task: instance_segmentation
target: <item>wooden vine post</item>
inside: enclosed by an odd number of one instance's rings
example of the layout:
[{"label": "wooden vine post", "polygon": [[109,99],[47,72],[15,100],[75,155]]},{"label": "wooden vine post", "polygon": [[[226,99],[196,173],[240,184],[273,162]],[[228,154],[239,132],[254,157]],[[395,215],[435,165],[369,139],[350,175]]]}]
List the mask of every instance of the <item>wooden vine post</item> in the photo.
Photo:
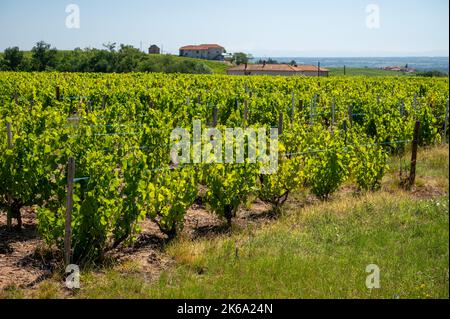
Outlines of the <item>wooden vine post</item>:
[{"label": "wooden vine post", "polygon": [[417,94],[414,94],[413,101],[413,119],[416,120],[417,118]]},{"label": "wooden vine post", "polygon": [[412,152],[411,163],[409,179],[409,187],[413,186],[415,182],[416,172],[417,154],[419,137],[420,123],[420,121],[416,121],[414,131],[414,135],[412,145]]},{"label": "wooden vine post", "polygon": [[347,120],[344,120],[343,124],[344,136],[345,139],[344,140],[345,145],[347,145]]},{"label": "wooden vine post", "polygon": [[67,176],[67,200],[66,204],[65,225],[64,248],[64,261],[66,266],[71,263],[71,238],[72,230],[71,226],[73,205],[73,190],[74,186],[75,166],[75,159],[71,156],[68,161],[67,170],[68,175]]},{"label": "wooden vine post", "polygon": [[214,106],[213,109],[213,127],[216,127],[217,125],[217,121],[218,111],[217,106]]},{"label": "wooden vine post", "polygon": [[335,101],[333,97],[331,112],[332,117],[331,126],[331,131],[334,132],[335,120]]},{"label": "wooden vine post", "polygon": [[348,105],[348,111],[349,123],[351,127],[353,123],[353,112],[351,104],[349,107]]},{"label": "wooden vine post", "polygon": [[291,114],[291,124],[294,120],[295,116],[295,94],[293,90],[292,95],[292,99]]},{"label": "wooden vine post", "polygon": [[[11,124],[10,122],[6,122],[7,141],[8,147],[10,150],[13,146],[12,141],[12,135]],[[12,217],[11,213],[8,212],[7,217],[7,228],[10,229],[11,229],[12,225]]]},{"label": "wooden vine post", "polygon": [[449,101],[447,98],[446,111],[445,109],[444,122],[444,129],[442,139],[442,144],[445,144],[447,141],[447,129],[449,117]]},{"label": "wooden vine post", "polygon": [[301,116],[303,109],[303,100],[301,99],[300,98],[298,106],[299,113]]},{"label": "wooden vine post", "polygon": [[12,148],[13,147],[12,140],[12,135],[11,122],[6,122],[7,134],[7,138],[8,148]]},{"label": "wooden vine post", "polygon": [[56,100],[59,101],[60,101],[60,87],[58,86],[56,86],[55,90],[56,88]]},{"label": "wooden vine post", "polygon": [[282,135],[283,133],[283,113],[281,112],[279,113],[278,126],[278,135]]},{"label": "wooden vine post", "polygon": [[17,91],[14,91],[14,101],[17,106],[19,104],[18,95]]},{"label": "wooden vine post", "polygon": [[244,123],[244,127],[246,127],[248,123],[248,101],[249,100],[245,99],[244,104],[244,110],[243,115]]}]

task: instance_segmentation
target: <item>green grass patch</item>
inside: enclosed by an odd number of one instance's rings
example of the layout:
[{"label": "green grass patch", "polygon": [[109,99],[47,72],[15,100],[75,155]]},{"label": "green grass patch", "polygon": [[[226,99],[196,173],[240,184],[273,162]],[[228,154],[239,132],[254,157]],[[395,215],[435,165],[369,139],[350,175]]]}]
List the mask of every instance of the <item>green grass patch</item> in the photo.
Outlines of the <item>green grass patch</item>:
[{"label": "green grass patch", "polygon": [[[439,194],[448,193],[449,185],[449,150],[448,145],[440,145],[432,147],[419,147],[416,170],[416,178],[415,189],[422,192],[424,196],[432,196]],[[393,156],[388,160],[389,169],[383,180],[383,189],[387,191],[396,191],[399,186],[399,179],[400,171],[402,171],[402,176],[405,177],[409,174],[411,157],[410,148],[408,144],[407,151],[402,155]]]},{"label": "green grass patch", "polygon": [[[228,69],[230,65],[224,62],[219,61],[215,61],[200,59],[191,58],[185,57],[181,57],[174,55],[170,55],[170,58],[174,60],[173,61],[177,62],[186,61],[190,61],[204,64],[210,68],[212,70],[213,74],[226,74]],[[158,62],[163,63],[166,55],[149,55],[146,57],[150,60],[154,60],[156,62]]]},{"label": "green grass patch", "polygon": [[[362,76],[375,77],[380,76],[378,77],[389,76],[397,76],[401,77],[406,76],[413,76],[415,73],[403,73],[401,72],[369,68],[350,68],[346,68],[345,76]],[[330,71],[329,76],[344,76],[344,68],[342,67],[339,68],[332,67],[328,68]]]},{"label": "green grass patch", "polygon": [[[358,198],[350,198],[333,203],[321,203],[297,212],[289,212],[277,222],[265,228],[253,232],[247,231],[210,240],[186,241],[174,242],[167,251],[178,262],[176,267],[164,272],[156,283],[151,284],[138,275],[124,275],[111,269],[100,281],[95,275],[84,279],[84,287],[77,296],[83,298],[399,298],[448,298],[448,200],[446,196],[435,199],[418,200],[387,193],[366,194]],[[377,264],[381,271],[381,288],[372,290],[365,288],[366,274],[365,269],[368,264]]]}]

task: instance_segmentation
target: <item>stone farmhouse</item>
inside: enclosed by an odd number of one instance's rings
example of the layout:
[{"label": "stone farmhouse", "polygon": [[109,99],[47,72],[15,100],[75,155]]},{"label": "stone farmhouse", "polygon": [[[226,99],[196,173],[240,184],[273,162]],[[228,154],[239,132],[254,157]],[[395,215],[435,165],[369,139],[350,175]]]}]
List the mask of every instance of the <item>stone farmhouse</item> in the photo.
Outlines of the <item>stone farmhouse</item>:
[{"label": "stone farmhouse", "polygon": [[228,75],[261,75],[284,76],[306,76],[327,77],[329,74],[329,70],[324,68],[318,68],[318,66],[310,65],[300,65],[278,64],[268,64],[265,63],[261,64],[242,64],[231,68],[227,70]]},{"label": "stone farmhouse", "polygon": [[226,52],[225,48],[217,44],[203,44],[199,45],[190,45],[184,46],[179,49],[179,55],[182,57],[186,57],[202,59],[211,60],[217,60],[222,61]]}]

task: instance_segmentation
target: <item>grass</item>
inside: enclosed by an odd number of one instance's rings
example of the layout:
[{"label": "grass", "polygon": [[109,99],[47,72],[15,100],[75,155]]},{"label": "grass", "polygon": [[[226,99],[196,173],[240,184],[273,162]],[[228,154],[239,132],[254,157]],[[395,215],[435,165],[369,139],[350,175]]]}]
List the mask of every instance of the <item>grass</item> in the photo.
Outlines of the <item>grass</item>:
[{"label": "grass", "polygon": [[230,65],[224,62],[215,61],[203,60],[188,58],[185,57],[184,59],[191,59],[198,62],[202,62],[212,69],[214,74],[227,74],[227,71],[229,67],[230,69]]},{"label": "grass", "polygon": [[[345,75],[348,76],[367,76],[371,77],[380,76],[413,76],[414,74],[403,73],[401,72],[369,68],[348,68],[347,66]],[[344,67],[340,68],[330,67],[331,68],[326,68],[330,70],[329,76],[344,76]]]},{"label": "grass", "polygon": [[[307,209],[301,213],[285,217],[269,227],[253,232],[237,233],[230,237],[220,237],[214,240],[182,241],[172,244],[167,251],[178,263],[177,267],[162,274],[158,282],[153,284],[147,283],[138,275],[124,276],[112,270],[100,279],[92,277],[77,297],[86,298],[289,298],[404,298],[448,298],[448,213],[447,198],[443,197],[435,200],[416,201],[385,193],[365,195],[357,200],[351,199],[330,204],[326,202]],[[381,271],[381,289],[369,290],[365,287],[366,267],[370,264],[377,264]]]},{"label": "grass", "polygon": [[[428,298],[449,298],[449,267],[448,146],[420,149],[417,170],[418,194],[402,190],[398,186],[398,170],[401,160],[395,157],[390,160],[390,170],[384,178],[382,188],[379,192],[359,194],[352,192],[341,192],[328,202],[318,202],[299,208],[293,203],[287,206],[282,217],[266,226],[248,229],[237,229],[230,235],[221,235],[214,238],[197,240],[179,239],[168,246],[165,252],[176,261],[175,265],[162,273],[158,280],[151,281],[132,263],[106,269],[101,273],[89,272],[82,274],[82,288],[71,297],[78,298]],[[38,298],[64,297],[63,292],[56,292],[54,280],[43,282],[30,296]],[[366,267],[371,263],[380,267],[381,289],[366,289]],[[21,297],[22,292],[13,289],[7,297]],[[294,194],[299,199],[305,194]]]},{"label": "grass", "polygon": [[[419,154],[416,168],[417,170],[417,174],[415,183],[417,192],[421,192],[425,195],[431,195],[444,192],[448,194],[449,184],[449,148],[445,145],[440,146],[431,147],[425,147],[419,148]],[[383,186],[386,191],[396,191],[398,187],[400,166],[405,174],[405,170],[409,171],[410,152],[408,150],[406,154],[400,157],[395,156],[391,157],[388,163],[390,169],[390,173],[386,174],[383,180]]]},{"label": "grass", "polygon": [[[202,63],[206,65],[212,70],[213,74],[226,74],[228,69],[230,65],[224,62],[199,59],[185,57],[181,57],[174,55],[170,55],[170,57],[177,61],[185,60]],[[165,55],[148,55],[147,58],[151,60],[153,60],[160,61],[164,59]]]}]

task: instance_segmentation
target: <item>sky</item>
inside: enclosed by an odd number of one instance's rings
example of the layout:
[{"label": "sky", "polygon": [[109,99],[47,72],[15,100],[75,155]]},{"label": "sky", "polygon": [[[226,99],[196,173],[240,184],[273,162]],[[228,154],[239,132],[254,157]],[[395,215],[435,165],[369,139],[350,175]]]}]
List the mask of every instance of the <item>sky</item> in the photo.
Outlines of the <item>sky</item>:
[{"label": "sky", "polygon": [[[101,48],[104,43],[112,42],[129,44],[145,50],[151,44],[157,44],[166,53],[178,54],[178,48],[188,44],[217,43],[225,47],[228,52],[244,52],[259,56],[349,57],[354,56],[449,56],[449,0],[282,0],[166,0],[162,1],[148,0],[0,0],[0,51],[12,46],[18,46],[24,50],[30,50],[37,41],[44,40],[59,49],[67,49],[91,47]],[[74,3],[79,9],[79,20],[74,20],[74,11],[66,12],[66,7]],[[67,28],[66,19],[70,22],[79,21],[79,28]]]}]

